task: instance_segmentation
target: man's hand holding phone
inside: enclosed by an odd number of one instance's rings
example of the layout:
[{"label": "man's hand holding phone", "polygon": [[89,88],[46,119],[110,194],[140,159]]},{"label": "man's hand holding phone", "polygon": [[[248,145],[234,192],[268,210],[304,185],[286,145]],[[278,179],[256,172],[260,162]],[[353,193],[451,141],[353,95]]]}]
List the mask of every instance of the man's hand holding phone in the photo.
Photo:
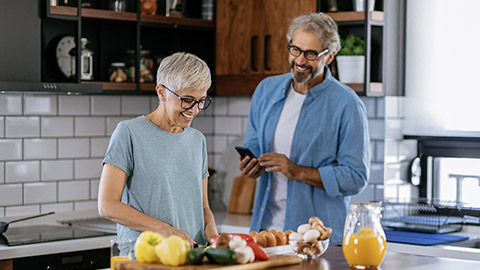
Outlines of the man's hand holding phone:
[{"label": "man's hand holding phone", "polygon": [[248,176],[252,178],[257,178],[262,174],[265,169],[265,168],[260,166],[258,160],[255,156],[249,149],[244,147],[236,146],[235,148],[240,155],[240,159],[241,161],[239,167],[243,174]]}]

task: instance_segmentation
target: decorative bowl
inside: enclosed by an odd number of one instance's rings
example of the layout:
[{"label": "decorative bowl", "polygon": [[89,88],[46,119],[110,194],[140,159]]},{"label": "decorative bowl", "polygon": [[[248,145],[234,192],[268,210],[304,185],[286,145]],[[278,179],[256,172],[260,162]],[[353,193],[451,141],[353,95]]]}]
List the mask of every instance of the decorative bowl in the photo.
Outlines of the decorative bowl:
[{"label": "decorative bowl", "polygon": [[317,258],[324,254],[327,249],[329,245],[329,239],[325,240],[320,240],[313,244],[305,241],[294,241],[290,240],[290,245],[294,253],[298,256],[304,259],[313,258]]}]

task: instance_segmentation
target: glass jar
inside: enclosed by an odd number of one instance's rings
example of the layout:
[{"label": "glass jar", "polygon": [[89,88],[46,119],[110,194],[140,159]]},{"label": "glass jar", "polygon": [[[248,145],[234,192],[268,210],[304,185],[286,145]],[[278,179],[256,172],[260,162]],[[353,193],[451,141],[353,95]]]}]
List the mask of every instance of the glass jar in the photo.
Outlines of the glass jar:
[{"label": "glass jar", "polygon": [[81,38],[81,79],[84,80],[93,80],[93,57],[94,53],[88,48],[88,44],[90,43],[87,38]]},{"label": "glass jar", "polygon": [[343,252],[346,260],[351,268],[363,269],[372,267],[376,267],[381,264],[385,256],[386,248],[386,237],[380,222],[381,214],[381,202],[377,203],[354,203],[350,204],[349,211],[345,224],[343,246]]},{"label": "glass jar", "polygon": [[110,67],[109,74],[109,78],[110,82],[126,82],[127,80],[127,73],[125,67],[125,63],[123,62],[113,62]]},{"label": "glass jar", "polygon": [[[140,83],[149,82],[154,82],[154,62],[150,55],[150,50],[141,50],[140,53]],[[135,82],[135,50],[126,50],[126,60],[125,60],[127,67],[127,73],[128,81]]]},{"label": "glass jar", "polygon": [[125,12],[127,8],[126,9],[127,2],[126,4],[126,0],[110,0],[110,9],[116,12]]}]

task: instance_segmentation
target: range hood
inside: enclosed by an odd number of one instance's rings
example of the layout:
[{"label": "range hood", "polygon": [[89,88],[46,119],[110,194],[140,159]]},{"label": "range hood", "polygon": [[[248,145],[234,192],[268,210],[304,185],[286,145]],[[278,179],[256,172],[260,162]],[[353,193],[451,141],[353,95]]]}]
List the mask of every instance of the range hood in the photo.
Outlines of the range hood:
[{"label": "range hood", "polygon": [[88,85],[73,83],[65,83],[43,82],[10,82],[0,81],[0,94],[14,92],[23,92],[43,94],[57,94],[72,95],[89,94],[102,93],[102,85],[98,84],[88,84]]}]

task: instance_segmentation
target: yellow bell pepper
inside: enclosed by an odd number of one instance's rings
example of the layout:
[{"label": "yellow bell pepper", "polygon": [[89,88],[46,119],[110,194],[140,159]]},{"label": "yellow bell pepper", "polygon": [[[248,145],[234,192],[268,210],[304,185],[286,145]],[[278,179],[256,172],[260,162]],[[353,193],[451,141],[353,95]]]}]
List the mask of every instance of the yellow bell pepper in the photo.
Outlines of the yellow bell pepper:
[{"label": "yellow bell pepper", "polygon": [[143,231],[137,239],[135,243],[134,250],[136,258],[140,262],[147,262],[149,263],[154,262],[158,262],[159,260],[158,256],[157,256],[155,251],[155,247],[161,243],[164,239],[162,235],[158,233],[150,231]]},{"label": "yellow bell pepper", "polygon": [[167,238],[158,245],[157,245],[155,249],[156,253],[160,260],[164,265],[175,266],[184,265],[187,261],[187,257],[189,250],[190,252],[190,247],[187,241],[178,236],[174,235]]}]

